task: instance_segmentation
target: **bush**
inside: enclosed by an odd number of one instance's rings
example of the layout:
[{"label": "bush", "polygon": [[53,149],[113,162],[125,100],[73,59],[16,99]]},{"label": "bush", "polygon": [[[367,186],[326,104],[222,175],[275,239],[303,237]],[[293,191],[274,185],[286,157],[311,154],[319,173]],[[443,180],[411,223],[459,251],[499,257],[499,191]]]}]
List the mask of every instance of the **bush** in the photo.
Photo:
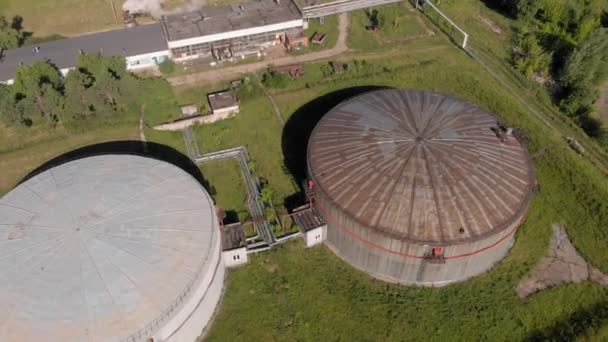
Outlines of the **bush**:
[{"label": "bush", "polygon": [[272,88],[283,89],[287,87],[289,81],[289,77],[285,74],[281,73],[265,73],[262,79],[262,83],[267,87]]},{"label": "bush", "polygon": [[174,73],[176,68],[176,66],[174,62],[168,58],[167,57],[164,61],[159,64],[158,65],[160,72],[165,75]]}]

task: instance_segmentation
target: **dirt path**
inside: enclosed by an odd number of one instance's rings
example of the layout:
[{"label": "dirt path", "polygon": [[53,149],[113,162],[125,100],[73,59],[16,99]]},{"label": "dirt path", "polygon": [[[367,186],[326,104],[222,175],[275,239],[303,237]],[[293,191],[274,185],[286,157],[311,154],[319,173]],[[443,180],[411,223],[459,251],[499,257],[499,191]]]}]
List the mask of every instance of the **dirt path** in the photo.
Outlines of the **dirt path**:
[{"label": "dirt path", "polygon": [[603,86],[601,87],[600,92],[600,96],[597,101],[597,111],[599,119],[603,121],[604,123],[608,125],[608,82],[605,82]]},{"label": "dirt path", "polygon": [[277,65],[286,65],[296,63],[302,63],[331,57],[347,51],[347,46],[346,41],[348,34],[348,19],[347,14],[339,14],[339,34],[336,45],[330,49],[319,51],[297,56],[288,56],[272,60],[253,63],[207,71],[193,74],[168,78],[171,85],[185,87],[209,83],[214,83],[222,80],[235,79],[244,73],[250,73],[265,68],[270,64]]},{"label": "dirt path", "polygon": [[281,124],[283,126],[285,125],[285,121],[283,116],[279,108],[274,100],[274,99],[264,86],[263,86],[260,81],[260,85],[263,90],[264,93],[269,100],[270,101],[275,113],[275,115],[277,119]]},{"label": "dirt path", "polygon": [[140,109],[139,128],[139,133],[140,141],[141,141],[143,145],[143,149],[147,154],[148,150],[147,139],[146,139],[144,126],[145,126],[144,120],[145,110],[145,105],[142,105]]},{"label": "dirt path", "polygon": [[145,143],[147,141],[145,136],[144,125],[144,119],[145,109],[145,105],[142,105],[140,109],[139,128],[139,130],[140,140]]}]

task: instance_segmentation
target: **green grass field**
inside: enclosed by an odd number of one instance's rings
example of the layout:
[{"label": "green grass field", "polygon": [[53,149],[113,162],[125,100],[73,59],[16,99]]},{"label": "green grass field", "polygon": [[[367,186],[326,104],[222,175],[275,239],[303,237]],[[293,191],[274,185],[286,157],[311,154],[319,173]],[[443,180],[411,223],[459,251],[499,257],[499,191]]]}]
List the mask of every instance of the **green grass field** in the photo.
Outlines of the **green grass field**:
[{"label": "green grass field", "polygon": [[357,50],[365,50],[380,49],[388,47],[429,34],[430,27],[424,21],[413,9],[409,3],[402,2],[402,3],[380,6],[373,9],[378,11],[378,15],[383,22],[380,26],[378,31],[374,32],[366,30],[366,26],[370,25],[369,11],[365,10],[360,10],[353,12],[349,15],[350,19],[348,43],[349,48]]},{"label": "green grass field", "polygon": [[497,114],[510,125],[525,129],[529,137],[528,148],[535,164],[536,174],[542,190],[534,198],[527,220],[518,233],[516,243],[506,258],[490,271],[470,281],[441,289],[430,289],[390,285],[374,280],[347,265],[324,247],[306,250],[299,241],[252,258],[252,263],[229,274],[227,291],[218,315],[207,337],[212,341],[279,340],[365,340],[374,341],[429,340],[490,341],[608,339],[608,311],[608,289],[592,284],[568,285],[544,291],[526,300],[519,299],[514,290],[517,283],[535,264],[545,252],[552,222],[565,224],[576,248],[596,267],[608,273],[608,255],[604,251],[608,238],[605,228],[608,217],[608,186],[603,175],[591,163],[568,148],[560,134],[550,130],[537,118],[532,115],[489,74],[443,36],[436,36],[389,47],[380,54],[372,47],[363,53],[351,53],[342,59],[364,58],[372,65],[370,74],[328,76],[308,70],[322,67],[322,63],[307,64],[307,80],[299,86],[291,85],[286,89],[272,91],[275,99],[286,118],[303,118],[296,126],[305,129],[307,116],[313,121],[344,96],[344,88],[376,86],[408,87],[445,92],[470,100]]},{"label": "green grass field", "polygon": [[[26,31],[33,32],[35,36],[43,37],[54,34],[69,36],[90,32],[105,30],[122,26],[122,5],[125,0],[2,0],[0,4],[0,13],[8,18],[18,15],[23,17],[23,26]],[[116,21],[112,9],[112,1],[116,9]]]},{"label": "green grass field", "polygon": [[247,219],[248,214],[245,208],[246,192],[242,179],[240,166],[236,160],[221,160],[219,161],[211,162],[201,166],[200,168],[204,178],[209,184],[211,188],[211,194],[216,204],[227,212],[227,216],[224,222],[229,223],[238,221],[242,222]]},{"label": "green grass field", "polygon": [[243,145],[247,148],[254,165],[257,176],[268,181],[277,194],[278,201],[276,205],[283,205],[282,200],[297,191],[291,178],[283,164],[281,145],[281,125],[273,113],[269,100],[260,93],[258,88],[254,95],[240,98],[241,111],[233,118],[218,122],[211,125],[197,125],[193,130],[196,135],[202,153],[210,152]]},{"label": "green grass field", "polygon": [[316,31],[326,35],[325,41],[321,44],[313,44],[312,41],[309,41],[309,48],[302,50],[302,53],[313,51],[317,51],[325,49],[332,48],[336,44],[338,37],[339,33],[338,26],[338,15],[332,15],[324,18],[323,24],[320,23],[319,19],[313,19],[309,20],[308,27],[305,31],[305,35],[310,39]]}]

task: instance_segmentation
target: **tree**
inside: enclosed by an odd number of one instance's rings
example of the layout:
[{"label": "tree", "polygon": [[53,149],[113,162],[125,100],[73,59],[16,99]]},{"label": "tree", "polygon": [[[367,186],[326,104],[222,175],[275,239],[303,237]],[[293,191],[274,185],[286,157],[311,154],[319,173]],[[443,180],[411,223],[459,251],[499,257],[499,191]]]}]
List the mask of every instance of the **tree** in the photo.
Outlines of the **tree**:
[{"label": "tree", "polygon": [[563,111],[572,116],[586,115],[592,110],[593,104],[597,97],[598,87],[608,76],[608,29],[604,28],[599,28],[592,33],[568,58],[559,76],[559,81],[564,90],[565,98],[561,101],[560,105]]},{"label": "tree", "polygon": [[513,62],[514,66],[528,77],[538,74],[544,75],[548,74],[551,61],[551,55],[544,50],[540,45],[536,36],[527,28],[524,27],[520,29],[516,38],[516,46],[513,53]]},{"label": "tree", "polygon": [[88,118],[96,113],[92,91],[90,89],[94,83],[93,77],[85,71],[79,69],[75,69],[70,71],[65,79],[64,91],[65,93],[65,107],[60,119],[64,125],[71,126],[77,121]]},{"label": "tree", "polygon": [[12,87],[8,86],[9,85],[0,84],[0,120],[7,125],[22,124],[20,125],[30,126],[32,123],[31,119],[25,116],[23,111],[21,107],[17,105],[16,97]]},{"label": "tree", "polygon": [[7,49],[14,48],[18,47],[21,43],[23,39],[23,35],[21,31],[13,26],[12,24],[7,21],[5,17],[0,16],[0,49]]},{"label": "tree", "polygon": [[77,63],[77,67],[82,70],[85,70],[92,75],[95,79],[108,73],[112,75],[113,78],[117,79],[121,79],[129,76],[124,58],[120,56],[104,56],[100,54],[81,54],[78,58]]},{"label": "tree", "polygon": [[24,109],[24,113],[32,113],[31,119],[36,122],[36,114],[44,119],[48,123],[56,123],[62,107],[63,100],[61,91],[62,87],[62,76],[56,67],[47,62],[39,62],[31,65],[19,67],[16,72],[15,81],[13,86],[19,106]]}]

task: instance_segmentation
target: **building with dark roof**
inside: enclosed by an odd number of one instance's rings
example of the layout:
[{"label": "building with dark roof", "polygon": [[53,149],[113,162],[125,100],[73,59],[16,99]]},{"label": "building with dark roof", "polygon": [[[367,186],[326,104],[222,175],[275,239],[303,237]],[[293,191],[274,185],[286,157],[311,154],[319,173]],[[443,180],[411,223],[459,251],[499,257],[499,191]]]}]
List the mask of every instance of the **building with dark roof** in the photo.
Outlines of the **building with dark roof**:
[{"label": "building with dark roof", "polygon": [[287,33],[302,32],[304,22],[301,11],[293,0],[254,0],[237,4],[218,6],[207,6],[192,12],[165,16],[157,23],[95,33],[42,43],[36,45],[1,51],[0,56],[0,82],[11,84],[18,67],[48,60],[58,68],[64,75],[76,65],[78,55],[82,53],[99,53],[109,56],[125,56],[128,70],[134,70],[157,65],[169,57],[178,62],[199,58],[208,58],[213,62],[256,54],[260,55],[264,49],[287,42]]},{"label": "building with dark roof", "polygon": [[323,218],[318,211],[315,206],[306,205],[295,209],[291,216],[295,224],[299,227],[303,234],[304,242],[308,248],[321,243],[326,239],[327,230],[327,226]]},{"label": "building with dark roof", "polygon": [[238,99],[234,91],[230,90],[225,90],[220,92],[212,93],[208,94],[208,99],[211,110],[211,114],[215,114],[236,113],[239,111],[239,106]]},{"label": "building with dark roof", "polygon": [[152,24],[101,32],[41,43],[36,46],[29,46],[3,51],[0,60],[0,81],[11,84],[16,70],[21,65],[27,65],[48,60],[52,63],[65,75],[67,71],[75,66],[80,53],[99,53],[109,56],[122,56],[126,58],[127,66],[130,70],[152,66],[163,61],[169,54],[161,23]]},{"label": "building with dark roof", "polygon": [[248,263],[247,244],[246,237],[242,223],[237,222],[232,224],[222,225],[221,229],[222,245],[222,251],[224,263],[227,267],[234,267]]},{"label": "building with dark roof", "polygon": [[525,218],[534,183],[533,168],[525,147],[512,135],[500,136],[496,135],[497,117],[472,104],[449,96],[430,92],[392,89],[367,93],[341,103],[324,116],[313,131],[308,148],[308,173],[314,185],[314,203],[327,222],[327,244],[344,260],[376,277],[393,282],[438,286],[466,279],[486,271],[506,255],[514,240],[514,233]]}]

